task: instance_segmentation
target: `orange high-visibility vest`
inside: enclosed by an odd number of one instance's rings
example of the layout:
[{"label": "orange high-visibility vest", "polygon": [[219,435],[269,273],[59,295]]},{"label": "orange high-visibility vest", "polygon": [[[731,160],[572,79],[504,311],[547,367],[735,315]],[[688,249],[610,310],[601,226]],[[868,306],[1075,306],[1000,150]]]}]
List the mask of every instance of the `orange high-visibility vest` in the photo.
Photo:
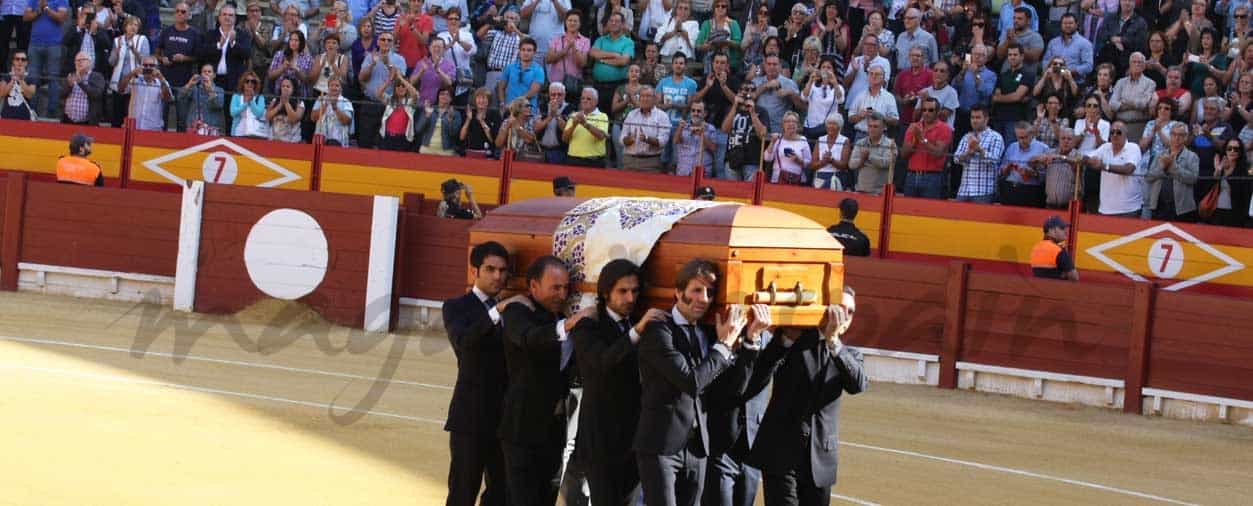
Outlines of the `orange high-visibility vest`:
[{"label": "orange high-visibility vest", "polygon": [[59,159],[56,165],[56,176],[58,182],[78,184],[89,186],[95,185],[98,178],[102,177],[102,169],[94,162],[85,158],[74,156],[64,156]]},{"label": "orange high-visibility vest", "polygon": [[1033,248],[1030,255],[1030,264],[1032,268],[1055,269],[1058,267],[1057,262],[1057,256],[1062,250],[1060,245],[1048,239],[1044,239],[1037,243]]}]

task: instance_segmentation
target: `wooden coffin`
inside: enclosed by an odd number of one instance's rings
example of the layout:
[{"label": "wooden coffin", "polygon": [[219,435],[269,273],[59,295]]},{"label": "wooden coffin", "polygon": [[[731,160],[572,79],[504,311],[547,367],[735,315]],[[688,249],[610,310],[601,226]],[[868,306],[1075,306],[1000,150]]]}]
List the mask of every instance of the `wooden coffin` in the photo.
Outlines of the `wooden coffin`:
[{"label": "wooden coffin", "polygon": [[[775,208],[732,204],[710,207],[687,214],[659,239],[645,263],[645,305],[667,309],[675,303],[674,278],[679,268],[692,258],[704,258],[718,263],[721,273],[716,301],[718,311],[727,303],[765,303],[770,305],[772,320],[778,325],[810,326],[820,323],[827,304],[840,302],[844,275],[842,245],[819,224],[807,218]],[[553,253],[553,234],[566,213],[585,200],[575,198],[542,198],[504,205],[492,211],[470,229],[470,246],[491,240],[500,242],[511,252],[511,273],[509,288],[514,291],[524,289],[525,268],[539,256]],[[585,282],[571,290],[595,293],[595,284]]]}]

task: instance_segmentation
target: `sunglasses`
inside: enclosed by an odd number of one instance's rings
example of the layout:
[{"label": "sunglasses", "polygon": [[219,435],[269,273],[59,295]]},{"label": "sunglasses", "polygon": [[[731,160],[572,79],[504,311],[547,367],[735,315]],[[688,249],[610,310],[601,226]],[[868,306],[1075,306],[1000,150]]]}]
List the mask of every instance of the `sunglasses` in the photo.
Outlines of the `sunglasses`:
[{"label": "sunglasses", "polygon": [[1123,135],[1124,132],[1120,129],[1112,129],[1110,132],[1111,136],[1116,135]]},{"label": "sunglasses", "polygon": [[1233,16],[1235,17],[1233,18],[1240,19],[1244,19],[1248,17],[1248,15],[1246,14],[1238,14]]},{"label": "sunglasses", "polygon": [[259,80],[253,79],[249,79],[245,81],[245,84],[249,84],[254,85],[259,84]]},{"label": "sunglasses", "polygon": [[391,42],[394,40],[391,38],[379,38],[378,41],[381,42]]},{"label": "sunglasses", "polygon": [[1098,108],[1100,104],[1096,103],[1088,103],[1084,105],[1086,106],[1084,107],[1091,108]]},{"label": "sunglasses", "polygon": [[14,56],[13,59],[15,61],[28,61],[28,58],[24,56]]},{"label": "sunglasses", "polygon": [[[185,14],[189,12],[189,10],[187,9],[175,9],[175,13],[181,14]],[[91,14],[89,11],[87,14]]]},{"label": "sunglasses", "polygon": [[976,27],[982,28],[985,27],[985,23],[973,23],[973,26]]},{"label": "sunglasses", "polygon": [[937,111],[937,109],[933,108],[924,108],[921,110],[925,113],[933,113]]},{"label": "sunglasses", "polygon": [[1226,151],[1229,152],[1240,152],[1240,147],[1236,145],[1230,145],[1232,146],[1227,146]]}]

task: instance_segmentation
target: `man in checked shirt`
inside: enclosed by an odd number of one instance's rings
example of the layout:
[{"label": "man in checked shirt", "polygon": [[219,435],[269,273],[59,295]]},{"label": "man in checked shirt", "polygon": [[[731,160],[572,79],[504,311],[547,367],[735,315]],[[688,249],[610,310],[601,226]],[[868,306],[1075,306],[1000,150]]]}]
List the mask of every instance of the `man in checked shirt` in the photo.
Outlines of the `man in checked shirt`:
[{"label": "man in checked shirt", "polygon": [[1002,136],[988,127],[989,114],[986,105],[976,103],[970,110],[971,131],[963,137],[955,154],[958,161],[964,168],[956,199],[962,202],[992,203],[995,197],[998,168],[1005,145]]}]

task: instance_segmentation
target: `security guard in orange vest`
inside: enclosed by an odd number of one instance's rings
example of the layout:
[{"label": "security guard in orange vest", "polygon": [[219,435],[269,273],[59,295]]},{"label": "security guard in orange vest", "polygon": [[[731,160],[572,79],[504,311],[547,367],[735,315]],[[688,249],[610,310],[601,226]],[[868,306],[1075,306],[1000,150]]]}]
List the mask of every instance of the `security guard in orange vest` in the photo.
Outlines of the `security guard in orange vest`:
[{"label": "security guard in orange vest", "polygon": [[98,164],[88,159],[92,152],[93,139],[85,134],[77,133],[72,136],[69,145],[71,154],[59,158],[56,167],[56,173],[57,181],[61,183],[74,184],[89,186],[103,186],[104,182],[102,170]]},{"label": "security guard in orange vest", "polygon": [[1055,215],[1050,217],[1044,222],[1043,229],[1045,237],[1032,248],[1030,259],[1030,263],[1035,277],[1058,279],[1064,279],[1078,281],[1079,277],[1072,258],[1064,247],[1069,226],[1061,217]]}]

